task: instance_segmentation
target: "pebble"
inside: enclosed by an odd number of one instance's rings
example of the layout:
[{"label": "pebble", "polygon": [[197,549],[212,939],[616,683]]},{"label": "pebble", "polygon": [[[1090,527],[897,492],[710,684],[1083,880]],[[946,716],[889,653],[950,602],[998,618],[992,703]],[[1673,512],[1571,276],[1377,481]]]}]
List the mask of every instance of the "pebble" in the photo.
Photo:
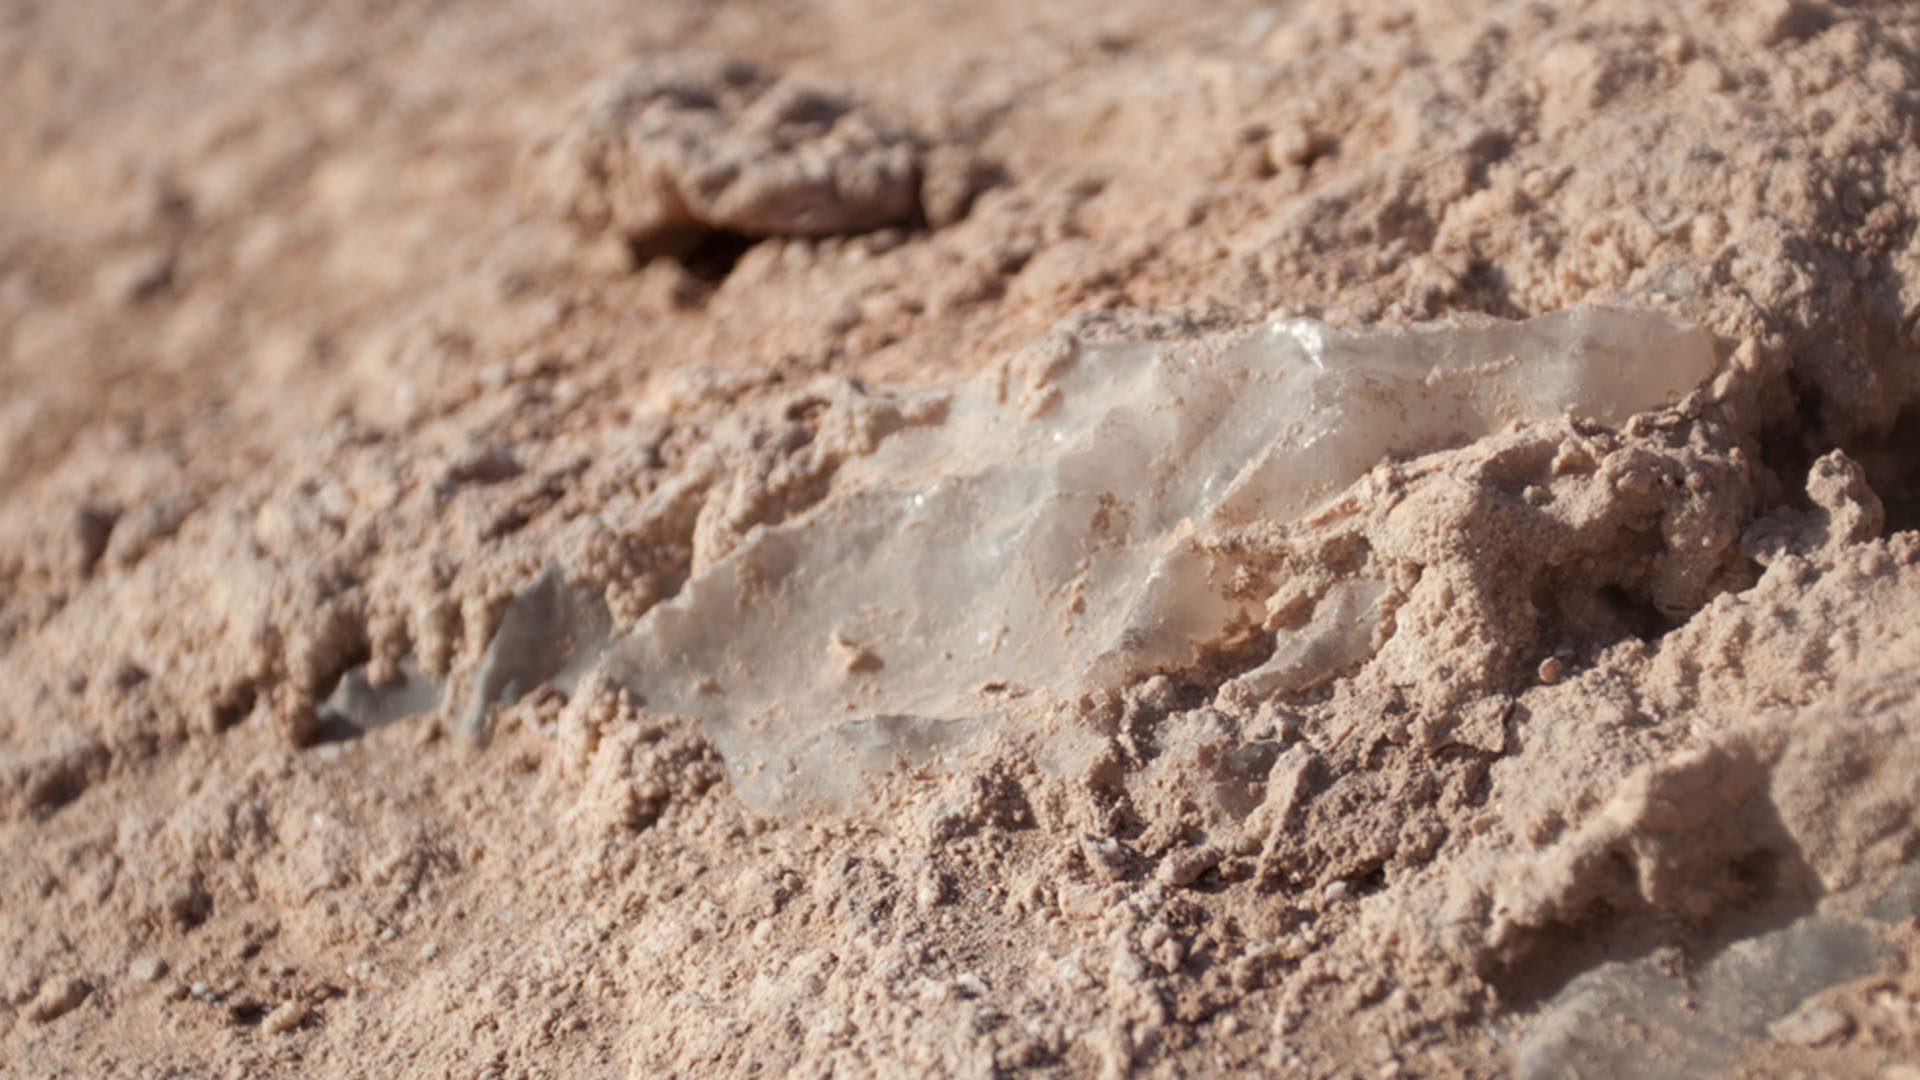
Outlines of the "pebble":
[{"label": "pebble", "polygon": [[282,1034],[297,1028],[307,1018],[308,1010],[303,1004],[295,1000],[287,1000],[270,1012],[261,1020],[261,1030],[270,1035]]},{"label": "pebble", "polygon": [[1086,834],[1081,837],[1081,845],[1084,856],[1090,866],[1109,880],[1116,881],[1121,880],[1126,876],[1127,864],[1126,851],[1122,844],[1116,840]]},{"label": "pebble", "polygon": [[47,1023],[73,1010],[85,1000],[91,989],[86,982],[77,978],[69,978],[53,984],[42,990],[27,1012],[28,1019],[35,1023]]},{"label": "pebble", "polygon": [[161,958],[144,956],[135,959],[129,966],[128,975],[136,981],[151,983],[163,977],[168,972],[168,964]]},{"label": "pebble", "polygon": [[938,906],[945,902],[948,897],[945,882],[936,874],[928,874],[921,879],[916,890],[916,900],[921,908],[930,908]]},{"label": "pebble", "polygon": [[1191,884],[1222,861],[1223,854],[1217,849],[1209,845],[1198,848],[1183,850],[1169,855],[1160,865],[1158,875],[1160,882],[1172,887],[1184,887]]}]

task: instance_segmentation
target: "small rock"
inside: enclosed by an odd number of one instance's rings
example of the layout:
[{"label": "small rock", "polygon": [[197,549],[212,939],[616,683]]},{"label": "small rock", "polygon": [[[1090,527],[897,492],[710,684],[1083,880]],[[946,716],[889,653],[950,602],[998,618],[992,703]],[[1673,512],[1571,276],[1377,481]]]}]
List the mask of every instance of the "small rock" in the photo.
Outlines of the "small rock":
[{"label": "small rock", "polygon": [[1179,969],[1187,956],[1185,943],[1175,936],[1168,936],[1153,950],[1155,959],[1164,971],[1173,972]]},{"label": "small rock", "polygon": [[27,1011],[27,1018],[34,1023],[46,1023],[61,1017],[81,1004],[91,992],[91,987],[83,980],[76,978],[69,978],[49,984],[43,988]]},{"label": "small rock", "polygon": [[1273,133],[1268,140],[1267,153],[1270,165],[1277,170],[1308,167],[1320,159],[1336,153],[1338,149],[1338,141],[1335,137],[1297,125],[1292,125]]},{"label": "small rock", "polygon": [[1799,1010],[1776,1022],[1769,1028],[1769,1032],[1776,1040],[1806,1047],[1818,1047],[1844,1038],[1852,1029],[1853,1023],[1849,1017],[1832,1007],[1821,1005]]},{"label": "small rock", "polygon": [[296,1000],[287,1000],[272,1010],[261,1020],[261,1030],[267,1034],[272,1035],[283,1034],[298,1027],[306,1020],[308,1013],[306,1006]]},{"label": "small rock", "polygon": [[1082,835],[1081,846],[1084,857],[1091,867],[1109,880],[1116,881],[1124,879],[1128,868],[1127,849],[1117,840],[1089,835]]},{"label": "small rock", "polygon": [[136,981],[151,983],[163,977],[168,972],[168,964],[161,958],[144,956],[133,960],[128,969],[128,975]]},{"label": "small rock", "polygon": [[1224,855],[1220,850],[1209,845],[1202,847],[1182,850],[1168,855],[1159,866],[1158,877],[1162,883],[1171,887],[1185,887],[1219,864]]}]

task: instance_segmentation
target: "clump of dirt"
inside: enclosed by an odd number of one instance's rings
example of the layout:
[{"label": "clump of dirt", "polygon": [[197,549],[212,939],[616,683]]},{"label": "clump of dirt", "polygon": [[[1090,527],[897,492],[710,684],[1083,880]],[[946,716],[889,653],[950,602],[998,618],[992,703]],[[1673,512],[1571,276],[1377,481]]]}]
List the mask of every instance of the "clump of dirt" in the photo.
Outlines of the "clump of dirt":
[{"label": "clump of dirt", "polygon": [[569,128],[534,148],[534,196],[588,233],[612,230],[623,236],[638,259],[713,251],[723,237],[818,236],[861,232],[907,223],[919,214],[920,149],[914,140],[843,97],[768,73],[741,59],[670,54],[635,63],[591,91]]}]

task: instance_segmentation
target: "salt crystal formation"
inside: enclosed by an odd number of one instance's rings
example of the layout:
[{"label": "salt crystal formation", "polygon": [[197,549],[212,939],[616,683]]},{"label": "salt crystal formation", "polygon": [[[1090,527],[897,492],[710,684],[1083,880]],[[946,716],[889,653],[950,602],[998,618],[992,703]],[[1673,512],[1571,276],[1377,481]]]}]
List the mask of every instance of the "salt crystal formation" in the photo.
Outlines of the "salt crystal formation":
[{"label": "salt crystal formation", "polygon": [[513,701],[543,682],[570,693],[605,651],[611,628],[611,618],[600,595],[568,585],[559,566],[551,566],[511,599],[475,674],[475,693],[462,725],[469,735],[484,736],[488,706],[498,701]]},{"label": "salt crystal formation", "polygon": [[442,688],[408,659],[391,679],[377,684],[370,680],[367,665],[357,666],[344,674],[328,697],[317,710],[321,719],[329,725],[344,725],[334,730],[339,734],[362,734],[412,716],[431,711],[437,707],[442,697]]},{"label": "salt crystal formation", "polygon": [[[1809,914],[1777,929],[1735,942],[1683,977],[1667,970],[1654,958],[1604,963],[1578,976],[1544,1006],[1540,1022],[1516,1048],[1516,1075],[1527,1080],[1572,1076],[1706,1076],[1727,1074],[1774,1024],[1776,1036],[1793,1034],[1776,1023],[1821,990],[1886,970],[1899,956],[1886,928],[1866,920]],[[1817,1028],[1804,1041],[1825,1041]]]},{"label": "salt crystal formation", "polygon": [[[1714,364],[1707,334],[1663,315],[1586,306],[1517,323],[1482,320],[1351,332],[1304,320],[1273,321],[1250,334],[1168,344],[1101,345],[1066,350],[1015,407],[1004,386],[985,380],[953,392],[945,421],[905,431],[839,472],[834,494],[802,516],[756,532],[639,623],[609,656],[613,673],[653,709],[706,719],[743,795],[764,810],[846,798],[845,777],[906,757],[933,757],[1025,695],[1070,696],[1194,662],[1199,649],[1259,620],[1261,598],[1226,594],[1231,571],[1197,542],[1225,527],[1300,518],[1386,458],[1461,444],[1515,423],[1573,413],[1609,426],[1673,401],[1702,382]],[[1281,636],[1271,661],[1243,677],[1250,689],[1269,694],[1301,690],[1369,656],[1383,584],[1354,581],[1323,596],[1306,626]]]}]

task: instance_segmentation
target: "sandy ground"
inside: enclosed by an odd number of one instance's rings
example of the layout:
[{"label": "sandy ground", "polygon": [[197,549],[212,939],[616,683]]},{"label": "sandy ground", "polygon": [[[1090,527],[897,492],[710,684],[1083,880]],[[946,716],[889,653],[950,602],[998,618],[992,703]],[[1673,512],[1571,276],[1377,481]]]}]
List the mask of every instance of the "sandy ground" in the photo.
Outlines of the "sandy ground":
[{"label": "sandy ground", "polygon": [[[0,1071],[0,1075],[1220,1075],[1920,1075],[1916,775],[1920,762],[1920,425],[1920,11],[1898,0],[1619,0],[1612,2],[1051,3],[235,4],[16,0],[0,12]],[[1250,528],[1235,541],[1307,602],[1361,567],[1391,583],[1391,618],[1368,661],[1313,689],[1253,701],[1207,664],[1022,718],[946,771],[875,781],[850,814],[754,814],[698,723],[653,713],[601,677],[494,706],[485,741],[462,735],[461,704],[511,597],[553,564],[627,627],[751,531],[817,505],[904,392],[1019,366],[1047,338],[1180,338],[1298,313],[1345,325],[1546,312],[1587,300],[1676,312],[1713,333],[1720,370],[1685,401],[1612,430],[1554,421],[1372,471],[1332,518]],[[822,109],[856,118],[783,150],[723,101],[620,158],[578,102],[626,67],[722,69],[752,63],[800,126]],[[315,712],[345,671],[412,666],[454,688],[438,710],[358,735]],[[803,160],[838,171],[830,194],[795,185]]]}]

